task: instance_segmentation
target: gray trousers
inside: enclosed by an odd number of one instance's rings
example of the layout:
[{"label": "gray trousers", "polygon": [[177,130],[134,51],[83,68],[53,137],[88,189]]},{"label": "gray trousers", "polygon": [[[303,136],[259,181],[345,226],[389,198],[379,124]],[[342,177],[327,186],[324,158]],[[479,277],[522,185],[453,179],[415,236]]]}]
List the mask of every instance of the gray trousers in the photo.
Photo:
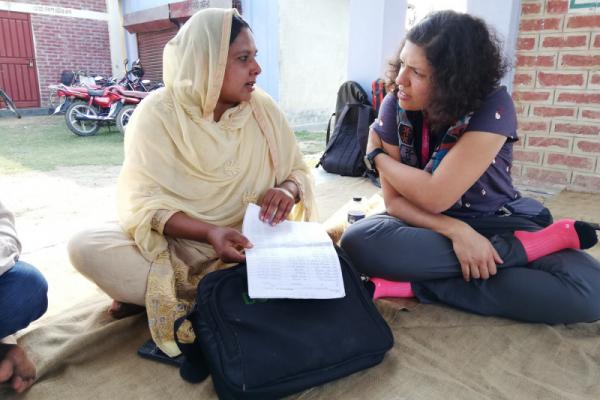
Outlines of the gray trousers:
[{"label": "gray trousers", "polygon": [[341,240],[341,246],[347,253],[358,271],[369,276],[399,281],[409,281],[418,300],[423,303],[442,303],[478,314],[504,317],[518,320],[553,324],[564,323],[589,322],[600,319],[600,263],[584,251],[567,249],[528,263],[524,249],[512,233],[516,230],[536,231],[542,228],[528,219],[519,217],[483,217],[465,221],[489,239],[505,263],[498,265],[498,273],[486,280],[473,279],[469,282],[464,281],[459,263],[449,239],[428,229],[413,227],[394,217],[384,214],[380,214],[356,222],[347,229]]}]

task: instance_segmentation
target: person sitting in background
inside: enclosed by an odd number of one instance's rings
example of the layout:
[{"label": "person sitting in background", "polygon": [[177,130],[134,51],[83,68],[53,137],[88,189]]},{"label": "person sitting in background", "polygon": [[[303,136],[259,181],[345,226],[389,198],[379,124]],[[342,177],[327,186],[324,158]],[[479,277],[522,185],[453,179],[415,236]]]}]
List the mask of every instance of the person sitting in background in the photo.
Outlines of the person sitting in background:
[{"label": "person sitting in background", "polygon": [[47,282],[39,271],[32,266],[20,260],[21,244],[17,236],[14,223],[14,215],[0,202],[0,344],[0,383],[8,383],[16,392],[21,393],[32,385],[36,377],[36,367],[28,357],[24,349],[18,345],[12,336],[18,331],[25,328],[32,322],[41,317],[47,311]]},{"label": "person sitting in background", "polygon": [[533,322],[558,323],[590,322],[600,319],[600,262],[581,250],[598,243],[593,225],[569,219],[553,222],[549,210],[533,199],[523,198],[513,185],[510,175],[513,143],[518,140],[516,115],[512,99],[500,82],[507,69],[498,40],[481,19],[452,11],[441,11],[430,14],[409,31],[396,59],[392,60],[388,77],[394,80],[395,89],[384,98],[378,118],[371,126],[365,163],[379,173],[387,213],[363,219],[350,226],[341,238],[341,247],[346,250],[358,270],[371,277],[375,297],[415,297],[422,303],[442,303],[475,313]]},{"label": "person sitting in background", "polygon": [[250,28],[235,10],[208,9],[195,13],[165,46],[163,68],[165,87],[152,92],[136,109],[128,126],[125,138],[125,159],[118,183],[118,212],[121,227],[88,230],[73,237],[68,246],[73,265],[114,299],[111,311],[118,318],[145,306],[152,337],[162,351],[172,357],[180,353],[174,340],[173,328],[175,319],[186,314],[195,298],[198,281],[207,273],[244,260],[244,249],[252,244],[239,232],[248,203],[261,204],[261,220],[276,224],[285,219],[308,219],[315,216],[312,178],[284,115],[272,99],[255,85],[261,69],[256,59],[257,50]]}]

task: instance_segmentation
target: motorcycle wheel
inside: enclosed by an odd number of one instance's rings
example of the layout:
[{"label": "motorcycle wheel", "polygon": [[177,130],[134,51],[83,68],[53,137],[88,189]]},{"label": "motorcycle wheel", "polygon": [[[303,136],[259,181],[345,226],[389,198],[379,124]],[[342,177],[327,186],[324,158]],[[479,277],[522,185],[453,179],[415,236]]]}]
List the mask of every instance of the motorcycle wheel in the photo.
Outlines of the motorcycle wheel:
[{"label": "motorcycle wheel", "polygon": [[66,126],[75,134],[79,136],[91,136],[96,134],[100,127],[98,121],[93,121],[77,120],[76,117],[78,115],[97,116],[97,111],[85,102],[81,101],[74,101],[67,109],[65,115]]},{"label": "motorcycle wheel", "polygon": [[129,121],[136,107],[135,105],[126,105],[121,108],[116,118],[116,124],[120,132],[124,135],[125,133],[125,128]]}]

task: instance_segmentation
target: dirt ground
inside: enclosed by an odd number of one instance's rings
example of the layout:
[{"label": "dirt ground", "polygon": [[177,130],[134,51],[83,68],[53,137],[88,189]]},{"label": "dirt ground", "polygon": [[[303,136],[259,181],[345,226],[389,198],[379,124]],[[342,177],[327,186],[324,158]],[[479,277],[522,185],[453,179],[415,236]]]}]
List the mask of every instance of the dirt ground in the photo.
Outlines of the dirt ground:
[{"label": "dirt ground", "polygon": [[[76,167],[60,168],[50,172],[30,172],[11,175],[0,175],[1,199],[16,215],[18,233],[23,243],[23,251],[21,259],[37,266],[49,281],[49,310],[43,318],[50,317],[92,295],[97,295],[99,289],[84,278],[72,267],[68,259],[66,246],[69,239],[75,232],[107,222],[116,220],[115,185],[120,167]],[[600,222],[600,194],[594,194],[570,192],[554,193],[522,189],[525,194],[542,199],[552,210],[556,218],[569,217]],[[314,171],[318,190],[326,190],[329,177],[319,169]],[[600,244],[590,250],[594,256],[600,259]],[[332,205],[324,205],[330,209]]]},{"label": "dirt ground", "polygon": [[21,259],[38,267],[49,282],[49,309],[45,317],[50,316],[90,295],[96,293],[98,289],[73,269],[68,259],[66,245],[70,237],[77,231],[116,219],[115,194],[115,183],[120,167],[71,167],[57,169],[51,172],[30,172],[11,175],[0,175],[0,188],[2,188],[2,202],[15,213],[18,233],[23,245]]}]

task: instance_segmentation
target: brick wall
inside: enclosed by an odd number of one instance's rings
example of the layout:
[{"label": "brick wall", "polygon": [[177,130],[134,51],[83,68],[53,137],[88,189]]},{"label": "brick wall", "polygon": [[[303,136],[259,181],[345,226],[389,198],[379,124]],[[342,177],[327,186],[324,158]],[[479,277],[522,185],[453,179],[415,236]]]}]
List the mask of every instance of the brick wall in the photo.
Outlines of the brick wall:
[{"label": "brick wall", "polygon": [[16,3],[27,3],[39,5],[60,7],[101,12],[107,12],[106,4],[106,0],[9,0]]},{"label": "brick wall", "polygon": [[[40,90],[41,107],[48,107],[49,94],[48,85],[58,83],[62,70],[82,70],[109,77],[111,73],[111,63],[109,43],[108,21],[38,14],[31,14],[31,18]],[[16,0],[22,3],[30,3],[101,12],[106,12],[106,0],[48,0],[22,1]]]},{"label": "brick wall", "polygon": [[519,132],[522,140],[515,146],[513,176],[517,183],[542,186],[551,185],[577,190],[600,192],[600,13],[590,13],[584,14],[568,13],[568,0],[522,0],[522,10],[517,48],[516,68],[513,86],[513,96],[519,117]]}]

